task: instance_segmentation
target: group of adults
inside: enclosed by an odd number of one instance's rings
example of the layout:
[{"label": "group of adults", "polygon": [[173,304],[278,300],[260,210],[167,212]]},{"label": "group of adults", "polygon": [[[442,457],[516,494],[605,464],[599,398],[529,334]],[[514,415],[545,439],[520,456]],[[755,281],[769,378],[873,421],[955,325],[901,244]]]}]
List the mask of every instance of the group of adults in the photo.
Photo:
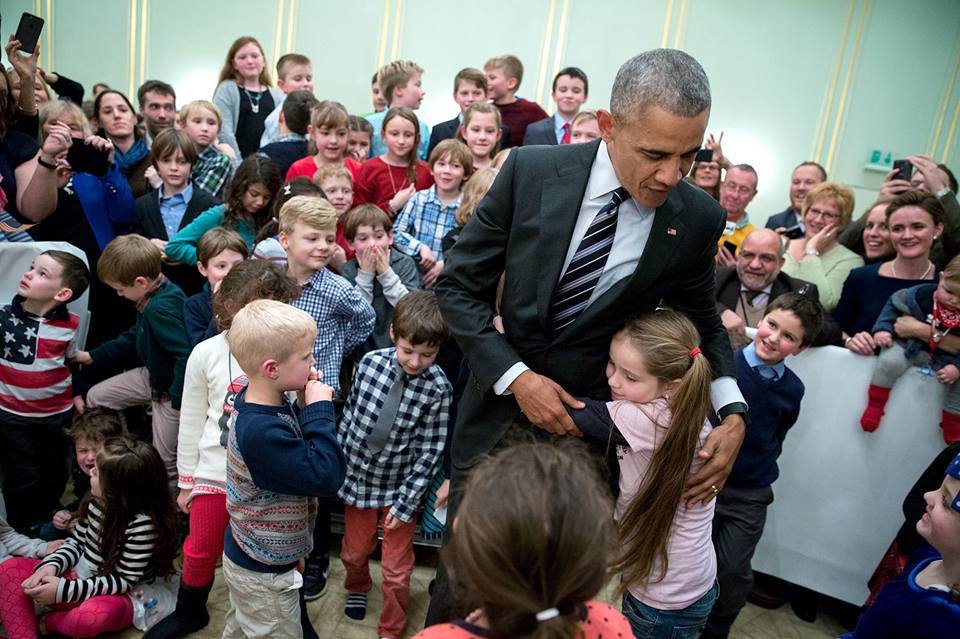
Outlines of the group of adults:
[{"label": "group of adults", "polygon": [[[745,327],[755,327],[768,303],[782,293],[808,289],[832,315],[816,344],[843,346],[863,356],[873,355],[877,346],[871,330],[889,296],[897,290],[936,280],[945,264],[960,252],[960,207],[956,195],[957,183],[950,169],[925,155],[909,156],[914,171],[910,180],[900,178],[896,169],[886,175],[876,201],[854,222],[854,192],[840,183],[828,181],[824,168],[813,162],[803,162],[794,169],[790,183],[788,208],[769,217],[764,229],[752,226],[746,209],[757,193],[757,173],[749,164],[731,165],[718,145],[713,145],[715,161],[695,163],[687,180],[715,196],[728,213],[728,225],[718,247],[717,308],[734,344],[745,342]],[[899,337],[924,337],[930,327],[906,319],[898,324]]]}]

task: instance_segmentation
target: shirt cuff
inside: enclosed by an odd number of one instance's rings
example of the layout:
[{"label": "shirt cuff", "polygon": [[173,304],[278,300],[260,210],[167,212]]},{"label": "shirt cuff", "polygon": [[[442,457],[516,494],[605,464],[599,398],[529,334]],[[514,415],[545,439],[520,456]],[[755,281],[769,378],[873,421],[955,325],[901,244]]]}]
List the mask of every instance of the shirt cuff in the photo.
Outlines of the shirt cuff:
[{"label": "shirt cuff", "polygon": [[503,395],[512,394],[509,387],[514,380],[529,369],[523,362],[517,362],[508,369],[493,385],[493,391],[498,395]]},{"label": "shirt cuff", "polygon": [[715,379],[711,384],[711,401],[721,419],[733,413],[746,413],[747,405],[743,396],[737,385],[736,379],[731,376],[725,376]]}]

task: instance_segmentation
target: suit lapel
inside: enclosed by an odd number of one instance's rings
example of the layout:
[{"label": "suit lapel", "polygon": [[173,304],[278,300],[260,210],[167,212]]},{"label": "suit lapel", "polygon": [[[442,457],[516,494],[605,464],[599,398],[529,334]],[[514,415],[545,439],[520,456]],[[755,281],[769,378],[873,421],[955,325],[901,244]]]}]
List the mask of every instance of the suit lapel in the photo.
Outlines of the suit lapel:
[{"label": "suit lapel", "polygon": [[540,275],[538,284],[537,307],[541,325],[548,334],[552,331],[549,318],[549,308],[554,289],[560,277],[561,271],[579,215],[580,207],[590,175],[592,163],[589,159],[594,157],[599,143],[581,145],[593,149],[586,162],[566,164],[558,167],[558,175],[544,180],[541,187],[539,220],[540,228],[540,245],[539,252]]}]

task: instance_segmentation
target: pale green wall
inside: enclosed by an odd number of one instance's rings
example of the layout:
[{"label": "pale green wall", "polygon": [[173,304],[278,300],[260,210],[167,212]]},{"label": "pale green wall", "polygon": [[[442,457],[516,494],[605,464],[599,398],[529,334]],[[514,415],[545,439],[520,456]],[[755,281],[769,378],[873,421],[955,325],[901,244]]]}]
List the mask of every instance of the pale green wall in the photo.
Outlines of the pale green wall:
[{"label": "pale green wall", "polygon": [[469,3],[432,0],[67,0],[0,0],[4,34],[13,31],[22,11],[38,13],[48,21],[41,63],[89,86],[100,80],[127,92],[149,77],[167,80],[176,86],[181,101],[210,96],[228,45],[238,34],[256,35],[271,61],[287,51],[301,52],[312,58],[319,97],[341,99],[353,112],[369,111],[368,80],[379,64],[398,56],[415,60],[424,67],[426,95],[421,112],[428,123],[450,118],[457,110],[450,97],[452,77],[463,65],[479,66],[492,55],[511,51],[525,61],[526,71],[520,95],[540,101],[549,110],[549,84],[557,68],[570,64],[582,67],[591,78],[591,106],[605,106],[615,70],[629,55],[656,46],[685,48],[702,62],[711,79],[715,101],[709,131],[725,131],[724,149],[733,160],[753,163],[760,173],[759,193],[751,209],[757,222],[785,206],[789,170],[800,161],[814,158],[829,167],[832,176],[856,188],[859,212],[869,204],[883,175],[862,170],[871,148],[888,149],[898,155],[926,151],[960,169],[960,3],[955,0],[803,0],[489,0]]}]

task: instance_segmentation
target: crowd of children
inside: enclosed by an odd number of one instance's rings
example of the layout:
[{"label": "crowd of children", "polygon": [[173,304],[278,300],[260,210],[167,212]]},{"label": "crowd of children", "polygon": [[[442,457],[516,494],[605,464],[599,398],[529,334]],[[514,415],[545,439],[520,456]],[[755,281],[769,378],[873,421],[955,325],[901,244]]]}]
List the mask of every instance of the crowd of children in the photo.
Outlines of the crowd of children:
[{"label": "crowd of children", "polygon": [[[601,137],[597,111],[585,110],[589,78],[577,66],[560,69],[553,81],[554,116],[519,95],[524,65],[510,54],[459,71],[452,85],[458,116],[430,128],[416,113],[423,99],[422,68],[408,59],[387,63],[372,78],[374,113],[357,117],[335,100],[315,98],[312,62],[301,54],[286,54],[277,61],[275,88],[259,41],[245,36],[231,44],[212,101],[197,100],[140,128],[127,96],[106,88],[92,104],[98,136],[81,110],[63,100],[44,107],[35,134],[56,136],[59,126],[109,158],[102,174],[72,166],[60,155],[61,200],[82,213],[83,253],[40,249],[0,316],[6,342],[0,356],[0,620],[9,639],[38,637],[38,610],[47,631],[78,638],[138,626],[153,639],[183,637],[209,624],[208,600],[219,560],[230,596],[223,637],[317,637],[305,605],[326,591],[332,551],[331,514],[342,505],[345,531],[338,554],[346,572],[344,616],[363,620],[373,582],[368,565],[381,530],[382,609],[376,636],[400,639],[406,631],[418,514],[429,500],[432,520],[449,495],[449,442],[465,367],[432,290],[452,248],[495,179],[508,150],[522,144],[583,144]],[[423,630],[417,638],[727,637],[753,584],[750,562],[763,530],[785,436],[797,420],[805,387],[784,361],[808,348],[824,325],[823,308],[809,295],[788,293],[768,304],[752,341],[734,353],[739,386],[750,407],[750,425],[732,473],[713,499],[688,505],[682,498],[687,481],[705,462],[698,453],[711,429],[710,370],[694,325],[679,312],[663,310],[629,321],[609,343],[609,403],[586,398],[570,414],[592,448],[615,447],[620,487],[613,501],[584,445],[511,445],[473,470],[444,550],[465,618]],[[901,628],[955,629],[960,612],[960,456],[950,466],[917,529],[929,544],[861,619],[855,637],[903,636]],[[954,259],[935,283],[902,290],[884,308],[876,344],[884,347],[862,427],[876,429],[893,381],[911,364],[934,360],[944,384],[960,377],[957,358],[891,334],[898,316],[934,317],[945,334],[960,325],[960,260]],[[88,290],[93,324],[105,327],[84,345],[73,304]],[[960,433],[960,406],[951,390],[944,409],[944,433]],[[594,599],[614,573],[622,612]],[[63,506],[70,439],[75,453],[71,505]],[[139,92],[174,97],[173,87],[153,80]],[[114,315],[103,290],[133,303]],[[184,557],[179,582],[171,577],[178,552]],[[47,222],[39,239],[59,239]],[[177,516],[189,522],[183,538]]]}]

